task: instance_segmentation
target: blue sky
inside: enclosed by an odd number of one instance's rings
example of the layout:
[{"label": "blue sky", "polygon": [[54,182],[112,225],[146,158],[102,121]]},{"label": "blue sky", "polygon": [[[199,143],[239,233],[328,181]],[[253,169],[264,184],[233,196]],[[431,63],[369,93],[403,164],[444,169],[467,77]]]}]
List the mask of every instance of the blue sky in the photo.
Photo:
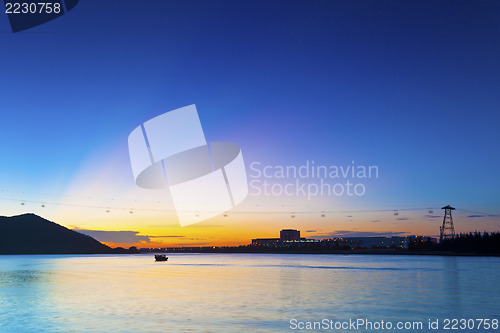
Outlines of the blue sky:
[{"label": "blue sky", "polygon": [[300,164],[310,159],[322,164],[348,164],[353,162],[380,166],[380,176],[366,197],[346,203],[349,207],[372,209],[454,204],[462,207],[496,214],[500,212],[499,142],[500,90],[500,3],[496,1],[184,1],[103,1],[82,0],[71,12],[47,24],[15,34],[10,32],[6,15],[0,16],[0,37],[2,44],[0,76],[1,110],[2,115],[0,181],[4,190],[41,194],[47,192],[63,195],[82,171],[89,180],[104,166],[104,157],[113,154],[119,176],[109,184],[101,182],[103,188],[121,183],[125,187],[134,185],[128,163],[127,135],[139,124],[166,111],[196,103],[208,141],[234,141],[241,146],[247,166],[252,161],[274,164]]}]

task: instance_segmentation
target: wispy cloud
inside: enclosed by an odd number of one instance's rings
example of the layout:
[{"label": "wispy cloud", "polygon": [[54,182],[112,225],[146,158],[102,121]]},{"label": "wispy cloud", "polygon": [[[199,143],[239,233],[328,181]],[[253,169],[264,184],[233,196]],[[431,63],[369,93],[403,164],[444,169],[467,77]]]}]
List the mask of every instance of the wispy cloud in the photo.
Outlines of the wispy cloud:
[{"label": "wispy cloud", "polygon": [[111,231],[99,230],[77,229],[72,229],[75,231],[92,237],[101,242],[121,244],[151,243],[150,236],[138,235],[139,231]]},{"label": "wispy cloud", "polygon": [[487,214],[477,214],[475,215],[470,215],[466,217],[471,218],[476,218],[489,217],[493,217],[497,215]]},{"label": "wispy cloud", "polygon": [[139,235],[140,232],[136,231],[115,231],[97,230],[81,229],[75,226],[72,230],[92,237],[101,242],[109,243],[122,244],[151,243],[152,239],[159,238],[183,238],[186,236],[180,235],[161,235],[157,236],[143,235]]}]

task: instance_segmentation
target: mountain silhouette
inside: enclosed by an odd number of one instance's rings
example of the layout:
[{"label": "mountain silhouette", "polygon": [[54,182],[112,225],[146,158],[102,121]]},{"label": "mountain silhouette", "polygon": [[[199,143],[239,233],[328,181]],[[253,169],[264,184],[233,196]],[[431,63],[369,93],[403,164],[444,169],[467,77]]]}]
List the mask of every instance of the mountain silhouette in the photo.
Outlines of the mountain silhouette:
[{"label": "mountain silhouette", "polygon": [[25,214],[21,215],[8,217],[0,217],[0,254],[96,254],[117,253],[113,249],[99,242],[93,238],[68,229],[64,227],[34,214]]}]

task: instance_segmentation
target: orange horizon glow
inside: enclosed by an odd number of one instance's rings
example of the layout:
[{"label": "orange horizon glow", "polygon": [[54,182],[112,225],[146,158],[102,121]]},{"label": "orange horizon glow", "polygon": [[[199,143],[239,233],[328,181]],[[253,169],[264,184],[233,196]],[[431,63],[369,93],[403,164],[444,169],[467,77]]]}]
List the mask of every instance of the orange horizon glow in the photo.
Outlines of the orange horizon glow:
[{"label": "orange horizon glow", "polygon": [[[309,219],[282,217],[253,220],[241,218],[229,219],[220,217],[187,227],[156,225],[154,220],[145,226],[130,224],[101,224],[96,228],[88,227],[88,229],[113,231],[132,230],[140,237],[149,237],[149,241],[140,241],[131,243],[101,242],[111,247],[163,248],[174,247],[188,247],[235,246],[251,244],[253,238],[279,238],[280,229],[294,229],[299,230],[303,238],[325,239],[337,237],[360,237],[358,236],[332,236],[335,232],[348,231],[359,233],[387,233],[387,236],[400,236],[415,235],[436,237],[439,233],[439,228],[442,222],[441,217],[430,220],[406,213],[407,220],[401,220],[398,216],[385,217],[383,222],[374,222],[373,218],[366,218],[346,221],[339,217]],[[481,227],[468,223],[466,217],[458,216],[454,220],[457,233],[465,233],[477,231],[485,231],[489,232],[498,231],[498,218],[494,217],[481,219]],[[73,225],[73,230],[78,231]]]}]

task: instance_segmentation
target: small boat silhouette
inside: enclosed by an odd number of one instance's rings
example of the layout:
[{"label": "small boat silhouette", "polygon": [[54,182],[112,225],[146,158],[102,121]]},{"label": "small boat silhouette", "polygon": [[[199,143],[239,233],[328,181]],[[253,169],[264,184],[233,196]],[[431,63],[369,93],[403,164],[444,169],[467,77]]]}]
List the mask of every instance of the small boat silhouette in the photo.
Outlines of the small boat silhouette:
[{"label": "small boat silhouette", "polygon": [[165,256],[167,255],[162,254],[158,254],[156,255],[155,256],[155,261],[167,261],[168,259],[169,258]]}]

